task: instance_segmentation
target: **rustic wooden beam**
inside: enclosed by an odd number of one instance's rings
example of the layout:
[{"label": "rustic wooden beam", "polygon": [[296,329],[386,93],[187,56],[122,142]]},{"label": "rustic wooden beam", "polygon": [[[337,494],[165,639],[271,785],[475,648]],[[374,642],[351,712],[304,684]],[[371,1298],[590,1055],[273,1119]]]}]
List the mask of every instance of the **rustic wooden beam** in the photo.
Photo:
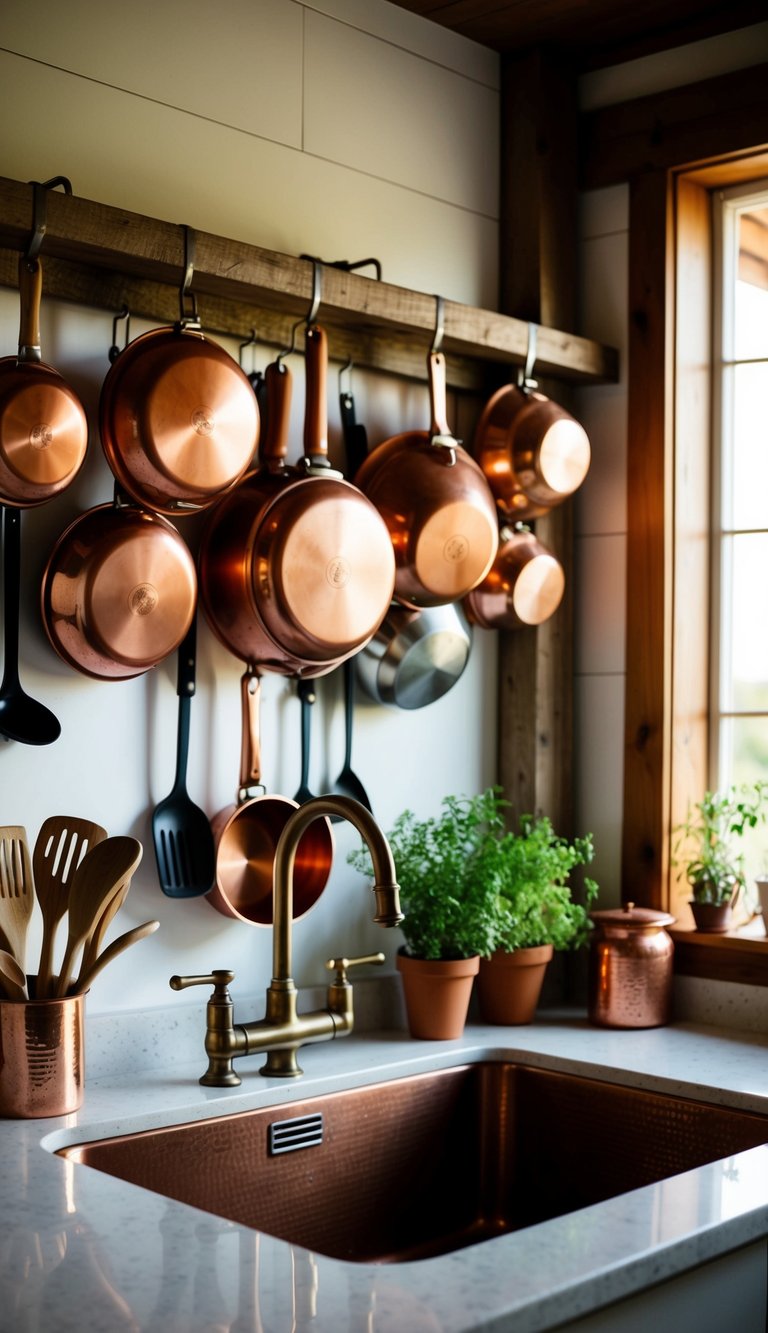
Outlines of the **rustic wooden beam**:
[{"label": "rustic wooden beam", "polygon": [[[502,186],[501,253],[502,309],[514,310],[534,323],[556,321],[561,327],[572,327],[575,317],[576,233],[576,92],[573,72],[551,55],[537,51],[502,61]],[[539,628],[503,633],[499,635],[499,720],[498,773],[515,817],[527,812],[548,814],[559,832],[570,833],[572,825],[573,629],[573,559],[572,506],[568,501],[535,523],[537,535],[560,560],[565,570],[566,592],[558,612]],[[545,372],[537,359],[535,374]],[[554,395],[567,406],[560,390]]]},{"label": "rustic wooden beam", "polygon": [[623,182],[644,173],[703,164],[768,145],[768,64],[764,63],[698,82],[582,114],[580,121],[579,177],[581,189],[593,189]]},{"label": "rustic wooden beam", "polygon": [[[177,293],[184,267],[184,229],[180,226],[51,190],[46,195],[47,224],[40,258],[49,270],[49,294],[64,295],[65,273],[45,261],[58,259],[68,266],[69,298],[114,309],[115,275],[138,284],[129,288],[147,316],[155,315],[158,283]],[[359,364],[370,351],[372,364],[404,374],[403,366],[420,366],[419,375],[426,378],[426,355],[436,326],[436,295],[406,289],[325,264],[322,268],[321,317],[325,325],[346,330],[360,348]],[[288,321],[300,319],[309,310],[313,289],[312,262],[196,230],[192,292],[211,300],[221,322],[225,302],[239,302],[242,312],[270,311]],[[527,320],[445,300],[443,349],[448,357],[510,367],[524,364],[528,337]],[[540,327],[538,338],[540,372],[576,382],[617,380],[618,358],[615,350],[553,327]],[[33,223],[33,186],[0,177],[0,247],[16,252],[26,250]],[[390,343],[395,348],[391,362],[383,366]],[[254,321],[248,318],[239,325],[247,331]],[[80,270],[76,282],[72,277],[75,266]]]}]

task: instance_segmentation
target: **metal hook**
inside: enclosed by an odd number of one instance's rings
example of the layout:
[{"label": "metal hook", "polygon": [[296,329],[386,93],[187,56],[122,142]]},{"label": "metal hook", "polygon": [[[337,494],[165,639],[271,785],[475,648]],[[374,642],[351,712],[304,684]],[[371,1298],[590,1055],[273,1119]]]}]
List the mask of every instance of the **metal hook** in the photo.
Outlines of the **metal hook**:
[{"label": "metal hook", "polygon": [[[247,347],[257,345],[258,341],[255,329],[251,329],[250,337],[244,341],[239,346],[238,360],[241,369],[244,370],[242,353]],[[263,379],[263,373],[254,367],[247,375],[247,377],[254,391],[258,395]]]},{"label": "metal hook", "polygon": [[125,318],[126,323],[124,348],[130,340],[130,313],[127,306],[124,304],[120,312],[113,317],[112,332],[112,345],[109,350],[108,355],[109,360],[112,364],[120,354],[121,350],[117,344],[117,331],[118,323]]},{"label": "metal hook", "polygon": [[71,182],[65,176],[57,176],[45,182],[31,181],[33,189],[33,228],[25,255],[26,262],[31,265],[36,261],[41,248],[47,225],[47,190],[61,186],[70,197],[73,193]]},{"label": "metal hook", "polygon": [[[196,294],[190,290],[193,277],[196,237],[196,230],[182,223],[182,229],[184,241],[184,270],[182,283],[179,290],[180,323],[182,327],[200,326]],[[186,302],[190,302],[189,311]]]},{"label": "metal hook", "polygon": [[438,295],[435,297],[436,303],[436,312],[434,333],[432,343],[430,350],[430,355],[438,353],[441,349],[444,336],[444,316],[445,302],[442,296]]},{"label": "metal hook", "polygon": [[536,390],[537,382],[533,377],[533,370],[536,358],[538,326],[530,321],[528,327],[528,340],[525,367],[518,371],[518,387],[525,391]]},{"label": "metal hook", "polygon": [[[351,374],[354,364],[352,357],[348,357],[345,363],[339,367],[338,378],[339,392],[340,396],[343,396],[345,392],[343,386],[343,377],[346,372],[349,372],[351,378]],[[351,392],[350,388],[347,392]]]},{"label": "metal hook", "polygon": [[279,366],[283,359],[294,352],[296,348],[296,333],[303,324],[308,329],[316,320],[318,311],[321,303],[322,291],[322,273],[323,261],[311,256],[299,256],[307,259],[313,266],[312,296],[310,306],[306,315],[297,321],[292,327],[290,345],[278,354],[276,360]]}]

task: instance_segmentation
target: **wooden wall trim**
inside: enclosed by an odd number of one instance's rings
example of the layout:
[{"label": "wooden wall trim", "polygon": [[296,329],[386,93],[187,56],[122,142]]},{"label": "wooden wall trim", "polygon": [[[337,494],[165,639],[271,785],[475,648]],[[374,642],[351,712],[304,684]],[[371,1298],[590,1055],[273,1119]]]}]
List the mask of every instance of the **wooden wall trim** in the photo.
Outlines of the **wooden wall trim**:
[{"label": "wooden wall trim", "polygon": [[744,153],[748,145],[753,149],[768,146],[768,64],[764,63],[663,92],[581,114],[580,123],[579,180],[581,189],[593,189],[624,182],[644,173],[677,168]]}]

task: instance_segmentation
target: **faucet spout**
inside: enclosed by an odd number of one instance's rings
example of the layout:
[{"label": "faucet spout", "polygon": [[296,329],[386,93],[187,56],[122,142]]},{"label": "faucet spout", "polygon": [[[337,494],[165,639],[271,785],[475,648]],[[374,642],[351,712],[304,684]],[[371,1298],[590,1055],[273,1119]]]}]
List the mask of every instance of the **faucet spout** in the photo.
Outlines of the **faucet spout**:
[{"label": "faucet spout", "polygon": [[386,838],[366,807],[351,797],[326,795],[314,798],[304,803],[288,820],[281,834],[276,850],[274,874],[273,905],[273,983],[282,984],[292,976],[291,935],[293,912],[293,873],[299,843],[310,824],[318,817],[334,815],[349,822],[357,829],[369,848],[374,871],[373,891],[376,904],[373,920],[382,927],[394,927],[404,919],[399,902],[399,890],[392,853]]}]

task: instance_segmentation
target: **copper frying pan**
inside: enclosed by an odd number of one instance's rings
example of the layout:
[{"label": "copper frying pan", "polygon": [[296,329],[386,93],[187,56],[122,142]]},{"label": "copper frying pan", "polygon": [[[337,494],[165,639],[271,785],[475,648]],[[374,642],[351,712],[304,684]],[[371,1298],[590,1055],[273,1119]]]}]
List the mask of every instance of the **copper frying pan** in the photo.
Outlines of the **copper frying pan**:
[{"label": "copper frying pan", "polygon": [[446,417],[446,366],[444,354],[433,351],[428,356],[431,419],[431,431],[411,431],[393,437],[372,450],[353,479],[385,518],[396,560],[395,595],[398,602],[413,609],[441,605],[458,600],[485,577],[492,564],[498,544],[497,516],[493,498],[481,469],[451,434]]},{"label": "copper frying pan", "polygon": [[42,289],[42,268],[39,260],[27,260],[23,255],[19,262],[20,320],[18,356],[0,359],[0,503],[20,508],[39,505],[60,492],[73,480],[85,459],[88,434],[85,412],[78,398],[59,373],[41,361],[39,319]]},{"label": "copper frying pan", "polygon": [[207,508],[238,483],[251,466],[259,435],[259,409],[253,387],[238,363],[218,344],[201,333],[198,321],[182,320],[174,326],[152,330],[131,341],[114,361],[102,385],[99,414],[102,446],[112,472],[127,495],[156,512],[172,515]]},{"label": "copper frying pan", "polygon": [[563,408],[527,384],[507,385],[498,390],[487,403],[479,420],[473,444],[473,452],[487,479],[496,501],[510,518],[533,519],[568,498],[583,482],[590,464],[591,453],[589,440],[582,426]]},{"label": "copper frying pan", "polygon": [[203,534],[199,561],[202,608],[211,627],[230,652],[262,670],[295,676],[322,675],[359,650],[375,631],[390,604],[396,567],[388,531],[373,504],[329,465],[327,441],[327,339],[323,329],[311,325],[306,334],[307,392],[303,456],[296,474],[275,487],[270,473],[262,467],[214,507]]},{"label": "copper frying pan", "polygon": [[197,579],[193,558],[179,532],[166,518],[117,502],[94,507],[79,516],[61,535],[50,554],[43,577],[41,596],[43,624],[53,648],[68,665],[93,678],[120,680],[143,674],[177,649],[190,626],[195,608]]},{"label": "copper frying pan", "polygon": [[[260,737],[260,677],[250,668],[241,678],[242,732],[240,783],[236,802],[219,812],[211,821],[216,847],[216,881],[206,900],[223,915],[251,924],[270,925],[273,919],[273,884],[276,847],[285,824],[299,806],[295,800],[285,797],[268,795],[261,784]],[[315,904],[327,882],[333,861],[333,837],[329,819],[314,820],[299,842],[294,873],[294,918],[301,917]]]}]

